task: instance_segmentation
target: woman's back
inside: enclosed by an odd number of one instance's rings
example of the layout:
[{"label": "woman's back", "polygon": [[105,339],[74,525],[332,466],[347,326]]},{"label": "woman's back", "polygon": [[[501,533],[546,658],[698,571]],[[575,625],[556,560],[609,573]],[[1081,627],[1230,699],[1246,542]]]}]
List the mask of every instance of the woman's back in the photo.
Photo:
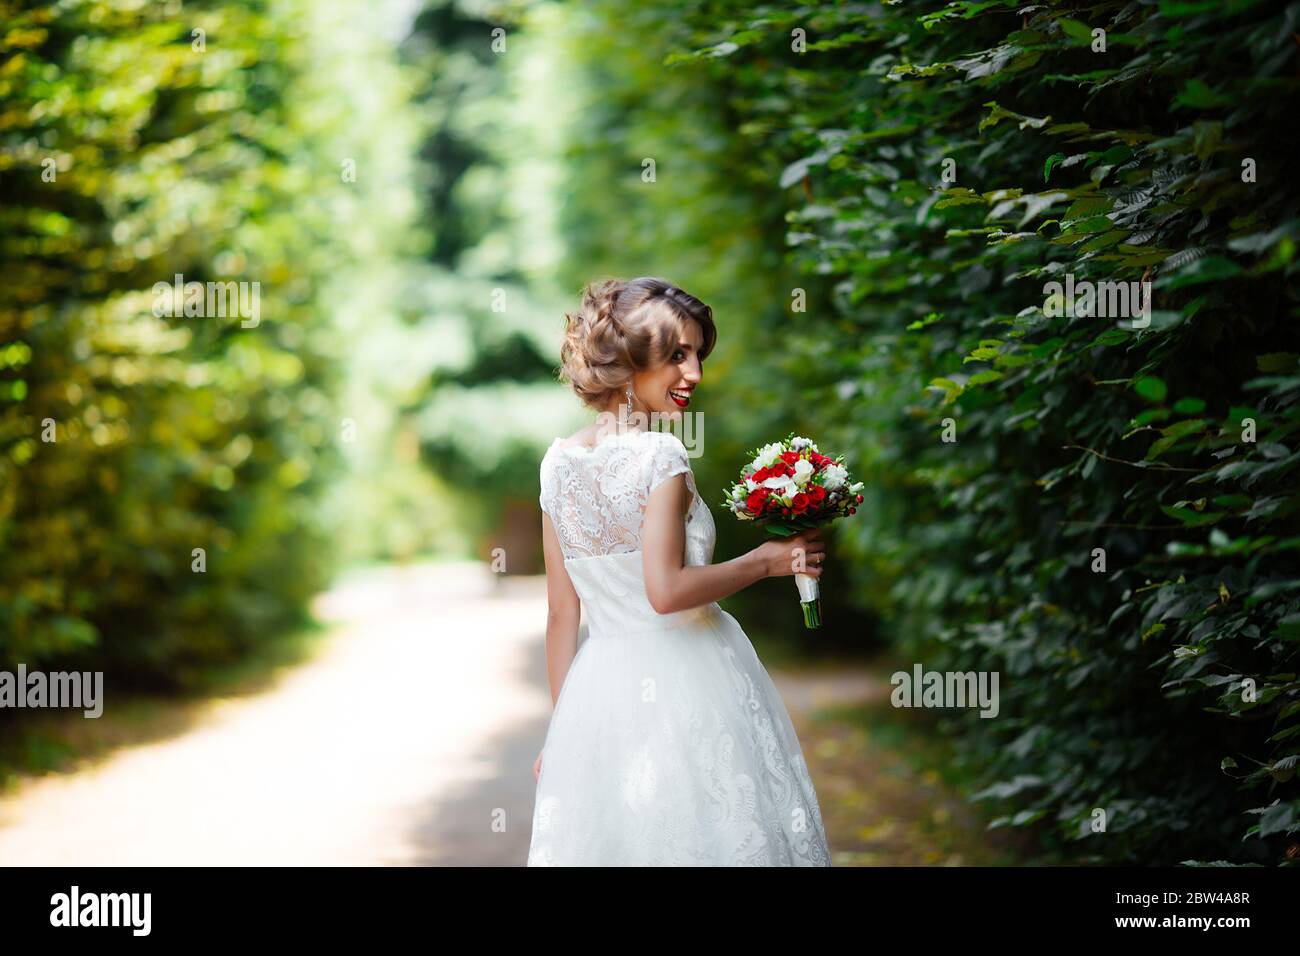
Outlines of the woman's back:
[{"label": "woman's back", "polygon": [[684,473],[693,501],[685,519],[685,564],[700,566],[711,562],[717,532],[710,511],[697,492],[685,446],[670,432],[632,430],[599,436],[594,445],[566,444],[557,438],[541,462],[539,503],[554,525],[565,560],[565,566],[586,611],[592,634],[662,628],[698,618],[700,609],[664,615],[655,612],[647,599],[641,559],[644,516],[650,492],[668,478]]}]

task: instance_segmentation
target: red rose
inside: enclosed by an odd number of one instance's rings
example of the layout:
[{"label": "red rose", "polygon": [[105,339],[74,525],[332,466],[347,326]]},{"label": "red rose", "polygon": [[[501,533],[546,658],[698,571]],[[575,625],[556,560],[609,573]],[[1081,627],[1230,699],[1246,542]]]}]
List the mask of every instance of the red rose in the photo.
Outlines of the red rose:
[{"label": "red rose", "polygon": [[799,458],[799,453],[794,451],[787,451],[782,453],[780,457],[787,464],[793,466]]},{"label": "red rose", "polygon": [[764,481],[766,477],[764,473],[766,469],[759,469],[747,477],[751,480],[757,483]]},{"label": "red rose", "polygon": [[769,489],[763,488],[758,488],[749,494],[746,500],[746,504],[747,510],[756,514],[761,513],[766,502],[769,493]]},{"label": "red rose", "polygon": [[791,474],[791,468],[783,462],[777,462],[772,467],[772,472],[774,476],[786,476]]},{"label": "red rose", "polygon": [[826,495],[826,491],[824,487],[820,485],[812,485],[808,493],[811,497],[814,504],[818,504],[823,501]]},{"label": "red rose", "polygon": [[808,507],[810,503],[808,494],[801,492],[797,492],[792,499],[792,507],[796,513],[801,513]]}]

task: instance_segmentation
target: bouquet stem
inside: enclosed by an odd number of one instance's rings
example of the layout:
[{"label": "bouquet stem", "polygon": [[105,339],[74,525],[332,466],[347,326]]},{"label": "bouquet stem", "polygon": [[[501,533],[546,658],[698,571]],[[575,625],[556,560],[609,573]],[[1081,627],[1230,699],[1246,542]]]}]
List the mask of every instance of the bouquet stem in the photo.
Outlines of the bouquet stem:
[{"label": "bouquet stem", "polygon": [[819,591],[819,583],[816,577],[797,572],[793,575],[799,594],[806,629],[819,629],[822,625],[822,621]]}]

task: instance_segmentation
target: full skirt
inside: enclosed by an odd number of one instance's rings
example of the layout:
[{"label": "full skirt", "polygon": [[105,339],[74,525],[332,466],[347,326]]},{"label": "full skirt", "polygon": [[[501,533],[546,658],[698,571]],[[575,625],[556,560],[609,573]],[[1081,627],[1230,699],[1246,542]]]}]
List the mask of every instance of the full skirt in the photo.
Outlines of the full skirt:
[{"label": "full skirt", "polygon": [[528,866],[830,866],[830,858],[818,801],[797,736],[780,695],[736,619],[713,603],[687,625],[668,629],[593,632],[581,645],[567,675],[548,728],[534,810]]}]

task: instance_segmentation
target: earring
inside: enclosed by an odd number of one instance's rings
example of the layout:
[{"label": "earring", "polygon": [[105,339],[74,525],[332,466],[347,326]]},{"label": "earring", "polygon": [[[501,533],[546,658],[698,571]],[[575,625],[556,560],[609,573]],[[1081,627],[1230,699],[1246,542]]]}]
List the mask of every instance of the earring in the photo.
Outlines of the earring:
[{"label": "earring", "polygon": [[624,416],[624,424],[628,423],[634,407],[634,396],[631,381],[626,385],[626,410]]}]

